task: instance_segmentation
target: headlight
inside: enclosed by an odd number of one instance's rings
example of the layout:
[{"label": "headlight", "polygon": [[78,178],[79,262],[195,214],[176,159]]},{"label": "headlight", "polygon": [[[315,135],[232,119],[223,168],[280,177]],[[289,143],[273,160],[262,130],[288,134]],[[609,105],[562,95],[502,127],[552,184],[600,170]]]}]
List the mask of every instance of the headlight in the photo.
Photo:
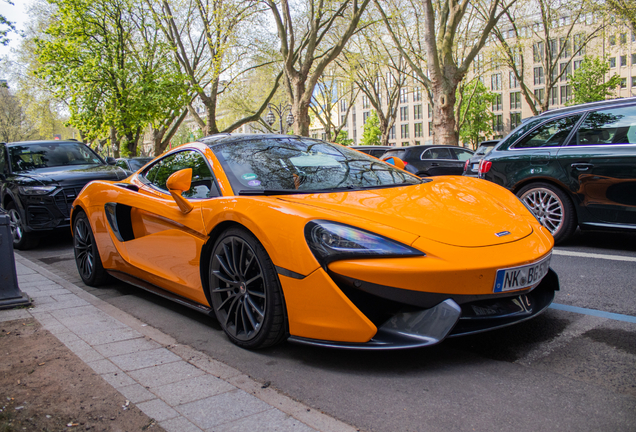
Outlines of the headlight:
[{"label": "headlight", "polygon": [[18,189],[21,194],[26,195],[44,195],[48,194],[53,191],[58,187],[56,186],[19,186]]},{"label": "headlight", "polygon": [[385,237],[351,226],[335,222],[320,220],[308,222],[305,228],[305,238],[312,252],[321,265],[325,265],[335,260],[370,257],[391,257],[414,256],[425,256],[423,252]]}]

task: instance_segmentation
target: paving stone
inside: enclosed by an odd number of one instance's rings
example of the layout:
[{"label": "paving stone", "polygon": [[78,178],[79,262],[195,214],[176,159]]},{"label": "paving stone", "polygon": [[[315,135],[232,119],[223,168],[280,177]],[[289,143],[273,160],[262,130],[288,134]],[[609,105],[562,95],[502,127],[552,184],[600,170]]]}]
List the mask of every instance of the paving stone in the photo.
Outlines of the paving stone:
[{"label": "paving stone", "polygon": [[214,432],[239,432],[248,431],[271,432],[316,432],[316,430],[277,409],[273,408],[267,411],[259,413],[225,424],[214,426]]},{"label": "paving stone", "polygon": [[4,310],[0,311],[0,322],[12,321],[14,320],[31,318],[31,314],[25,309],[11,309],[9,310]]},{"label": "paving stone", "polygon": [[102,378],[103,378],[110,384],[117,389],[135,384],[135,381],[123,372],[119,372],[115,373],[111,373],[101,374]]},{"label": "paving stone", "polygon": [[39,311],[53,311],[72,308],[75,308],[79,306],[84,306],[89,304],[80,298],[76,298],[76,299],[63,302],[58,302],[36,306]]},{"label": "paving stone", "polygon": [[130,371],[173,362],[181,360],[182,359],[164,348],[153,350],[111,357],[111,361],[125,371]]},{"label": "paving stone", "polygon": [[[38,299],[44,297],[49,297],[57,295],[72,294],[67,290],[63,288],[58,288],[60,289],[55,289],[51,290],[43,291],[40,290],[32,292],[30,291],[28,292],[29,296],[35,299]],[[54,298],[55,301],[60,301],[56,298]]]},{"label": "paving stone", "polygon": [[79,322],[72,319],[59,320],[72,331],[80,336],[93,333],[100,333],[107,330],[122,330],[128,328],[125,325],[113,319],[105,319],[101,317],[89,323]]},{"label": "paving stone", "polygon": [[202,432],[202,430],[190,422],[185,418],[180,416],[172,419],[161,422],[158,424],[167,432]]},{"label": "paving stone", "polygon": [[158,387],[175,382],[200,376],[205,374],[205,372],[184,361],[178,361],[172,363],[131,371],[127,374],[145,386],[150,387]]},{"label": "paving stone", "polygon": [[[71,337],[69,340],[62,342],[70,349],[74,352],[88,350],[93,348],[88,344],[75,335],[76,337],[75,339]],[[74,333],[70,333],[73,334],[74,336]]]},{"label": "paving stone", "polygon": [[93,346],[98,345],[119,341],[137,338],[144,336],[142,334],[136,331],[129,328],[124,328],[122,329],[111,330],[88,334],[83,334],[79,336],[88,343]]},{"label": "paving stone", "polygon": [[56,301],[61,302],[72,301],[76,299],[79,299],[80,297],[73,293],[63,288],[60,289],[55,291],[57,293],[55,294],[50,294]]},{"label": "paving stone", "polygon": [[173,409],[163,401],[157,399],[146,402],[143,402],[136,405],[140,410],[150,417],[155,419],[156,421],[161,422],[168,419],[174,418],[179,416],[178,412]]},{"label": "paving stone", "polygon": [[131,339],[109,343],[101,345],[95,345],[94,348],[99,352],[106,357],[112,357],[120,355],[144,351],[161,348],[161,345],[153,341],[142,338]]},{"label": "paving stone", "polygon": [[93,349],[89,348],[90,349],[83,350],[73,351],[75,355],[76,355],[83,361],[88,363],[93,361],[102,360],[103,356]]},{"label": "paving stone", "polygon": [[131,402],[135,404],[155,399],[157,399],[156,395],[155,395],[139,384],[133,384],[133,385],[122,387],[117,390],[121,393]]},{"label": "paving stone", "polygon": [[66,318],[77,318],[83,316],[89,316],[88,320],[99,314],[103,314],[99,309],[92,305],[87,304],[87,305],[81,307],[77,307],[72,309],[68,309],[56,311],[52,311],[50,315],[57,319],[62,320]]},{"label": "paving stone", "polygon": [[120,369],[107,359],[102,359],[101,360],[93,361],[87,363],[96,373],[101,375],[108,373],[124,373]]},{"label": "paving stone", "polygon": [[172,406],[180,405],[197,400],[203,399],[208,397],[235,390],[237,388],[232,385],[211,375],[205,375],[155,388],[151,388],[151,391],[167,403]]},{"label": "paving stone", "polygon": [[[82,340],[76,335],[75,334],[70,332],[60,334],[55,336],[63,343],[66,344],[71,342],[80,341]],[[57,324],[60,325],[62,324]]]},{"label": "paving stone", "polygon": [[48,296],[45,291],[45,295],[40,296],[36,297],[32,297],[33,302],[32,300],[33,307],[37,308],[42,305],[54,303],[58,303],[57,302],[53,297],[49,296]]},{"label": "paving stone", "polygon": [[48,283],[49,279],[44,276],[43,276],[38,273],[35,273],[31,274],[21,275],[18,282],[22,282],[26,284],[31,283]]},{"label": "paving stone", "polygon": [[180,413],[186,417],[196,425],[204,430],[264,411],[272,408],[269,405],[250,395],[241,390],[237,390],[225,393],[175,407]]}]

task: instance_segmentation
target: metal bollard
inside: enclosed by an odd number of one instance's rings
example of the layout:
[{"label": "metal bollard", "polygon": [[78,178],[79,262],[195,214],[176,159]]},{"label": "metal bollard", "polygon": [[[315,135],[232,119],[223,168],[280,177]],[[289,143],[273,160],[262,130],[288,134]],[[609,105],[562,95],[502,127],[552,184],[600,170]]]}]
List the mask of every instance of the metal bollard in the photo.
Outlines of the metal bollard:
[{"label": "metal bollard", "polygon": [[0,208],[0,309],[6,309],[21,306],[30,305],[31,301],[19,288],[17,278],[13,248],[13,239],[10,228],[10,219],[4,210]]}]

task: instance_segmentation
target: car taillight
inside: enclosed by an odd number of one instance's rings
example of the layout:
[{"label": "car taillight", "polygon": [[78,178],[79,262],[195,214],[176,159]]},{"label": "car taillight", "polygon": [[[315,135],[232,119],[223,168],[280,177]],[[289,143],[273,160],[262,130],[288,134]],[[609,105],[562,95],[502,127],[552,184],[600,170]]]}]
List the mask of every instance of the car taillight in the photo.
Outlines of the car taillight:
[{"label": "car taillight", "polygon": [[487,161],[482,159],[480,162],[478,171],[480,175],[481,174],[484,174],[488,172],[491,168],[492,167],[492,163],[491,161]]},{"label": "car taillight", "polygon": [[464,165],[464,171],[465,173],[468,169],[469,164],[470,160],[466,160],[466,161]]}]

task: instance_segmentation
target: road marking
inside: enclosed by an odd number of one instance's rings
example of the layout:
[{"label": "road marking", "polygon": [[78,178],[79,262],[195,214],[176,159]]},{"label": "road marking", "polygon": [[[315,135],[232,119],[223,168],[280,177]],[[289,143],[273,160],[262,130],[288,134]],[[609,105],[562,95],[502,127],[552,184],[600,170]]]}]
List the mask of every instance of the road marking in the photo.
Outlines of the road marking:
[{"label": "road marking", "polygon": [[554,303],[549,307],[553,309],[571,312],[605,318],[632,323],[636,323],[636,317],[634,316],[620,314],[585,308]]},{"label": "road marking", "polygon": [[578,252],[559,250],[554,249],[553,252],[554,255],[568,256],[588,258],[593,258],[610,260],[619,261],[636,262],[636,257],[621,256],[615,255],[609,255],[590,253]]}]

